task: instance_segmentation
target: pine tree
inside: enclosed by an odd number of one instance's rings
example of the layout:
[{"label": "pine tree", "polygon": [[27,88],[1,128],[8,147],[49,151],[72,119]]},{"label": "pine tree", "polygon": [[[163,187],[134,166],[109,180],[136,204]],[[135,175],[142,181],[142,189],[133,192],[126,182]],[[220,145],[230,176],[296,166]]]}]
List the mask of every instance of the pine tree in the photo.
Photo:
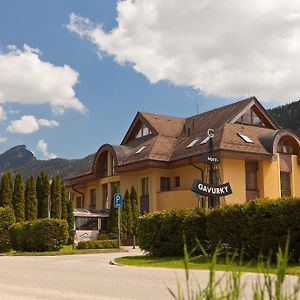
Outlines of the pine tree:
[{"label": "pine tree", "polygon": [[108,231],[112,233],[117,233],[118,231],[118,212],[117,208],[114,208],[114,194],[116,194],[119,192],[119,188],[117,184],[114,184],[113,187],[112,195],[111,200],[107,226],[108,227]]},{"label": "pine tree", "polygon": [[38,177],[37,179],[37,183],[36,187],[38,204],[38,218],[47,218],[48,216],[48,204],[50,193],[50,187],[49,178],[48,174],[44,171],[42,171]]},{"label": "pine tree", "polygon": [[61,181],[59,176],[55,176],[52,181],[50,190],[51,208],[51,218],[61,219]]},{"label": "pine tree", "polygon": [[66,190],[64,185],[62,185],[61,188],[61,219],[66,220],[67,220],[68,215],[67,210],[67,195]]},{"label": "pine tree", "polygon": [[0,207],[5,207],[9,206],[9,207],[13,208],[12,199],[12,194],[13,190],[12,185],[12,177],[10,172],[5,172],[7,173],[4,173],[1,179],[0,194]]},{"label": "pine tree", "polygon": [[121,216],[122,234],[123,238],[128,239],[130,239],[132,236],[133,219],[132,214],[131,202],[128,190],[126,190],[123,202],[123,206],[121,209]]},{"label": "pine tree", "polygon": [[13,193],[12,199],[15,216],[17,222],[20,222],[25,220],[25,209],[24,190],[24,182],[21,173],[17,173],[15,177],[15,179]]},{"label": "pine tree", "polygon": [[33,176],[31,175],[28,179],[26,183],[25,192],[25,220],[33,220],[37,219],[37,203],[36,186],[35,181]]},{"label": "pine tree", "polygon": [[137,230],[139,214],[139,209],[138,204],[137,195],[136,191],[132,185],[130,195],[131,204],[132,214],[132,234],[136,236],[137,236]]},{"label": "pine tree", "polygon": [[69,235],[68,244],[73,244],[74,240],[74,234],[72,233],[74,228],[74,220],[73,207],[73,203],[72,199],[67,199],[66,206],[67,216],[67,220],[69,231]]}]

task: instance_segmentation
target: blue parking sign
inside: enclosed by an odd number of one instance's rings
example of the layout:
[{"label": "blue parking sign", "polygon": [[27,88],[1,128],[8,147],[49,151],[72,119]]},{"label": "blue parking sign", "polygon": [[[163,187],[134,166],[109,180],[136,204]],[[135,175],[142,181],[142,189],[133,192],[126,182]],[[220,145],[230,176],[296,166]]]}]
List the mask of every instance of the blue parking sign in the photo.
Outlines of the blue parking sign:
[{"label": "blue parking sign", "polygon": [[118,208],[123,206],[122,195],[123,194],[114,194],[114,207],[117,208]]}]

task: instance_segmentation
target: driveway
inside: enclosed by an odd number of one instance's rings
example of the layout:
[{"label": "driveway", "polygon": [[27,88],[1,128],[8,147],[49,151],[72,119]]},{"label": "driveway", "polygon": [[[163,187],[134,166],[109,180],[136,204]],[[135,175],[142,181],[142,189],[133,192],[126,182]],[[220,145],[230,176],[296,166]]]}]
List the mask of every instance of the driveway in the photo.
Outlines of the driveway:
[{"label": "driveway", "polygon": [[[60,256],[47,257],[43,256],[15,256],[0,257],[0,299],[10,300],[25,299],[73,299],[113,299],[173,299],[166,288],[169,287],[176,291],[177,278],[184,284],[184,274],[183,270],[177,270],[158,268],[151,268],[118,266],[110,265],[109,262],[114,258],[127,255],[138,255],[142,253],[137,249],[128,253],[118,253]],[[208,275],[208,271],[192,271],[193,275],[201,285],[207,283]],[[249,295],[253,282],[258,276],[254,274],[244,274],[243,279],[247,284],[246,294]]]}]

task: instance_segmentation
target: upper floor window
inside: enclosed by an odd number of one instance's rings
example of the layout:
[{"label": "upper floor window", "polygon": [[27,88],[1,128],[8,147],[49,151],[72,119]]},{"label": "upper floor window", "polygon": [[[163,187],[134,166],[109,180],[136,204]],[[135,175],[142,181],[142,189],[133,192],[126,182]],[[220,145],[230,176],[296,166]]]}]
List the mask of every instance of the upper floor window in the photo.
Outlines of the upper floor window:
[{"label": "upper floor window", "polygon": [[292,154],[296,154],[296,148],[291,141],[286,138],[282,138],[278,143],[277,148],[277,152],[279,153]]},{"label": "upper floor window", "polygon": [[84,206],[83,202],[83,198],[81,194],[80,196],[76,196],[75,201],[76,199],[76,207],[74,208],[83,208]]},{"label": "upper floor window", "polygon": [[142,184],[142,196],[148,196],[149,194],[149,177],[144,177],[146,178],[142,178],[141,182]]},{"label": "upper floor window", "polygon": [[152,133],[150,129],[145,125],[142,123],[140,123],[140,127],[138,129],[135,137],[138,138],[140,138],[144,136],[150,135]]},{"label": "upper floor window", "polygon": [[263,122],[257,115],[253,109],[249,109],[248,111],[244,113],[238,121],[239,122],[245,124],[247,124],[259,126],[265,126],[265,124]]},{"label": "upper floor window", "polygon": [[90,207],[88,208],[92,209],[96,209],[96,189],[91,189],[90,192]]}]

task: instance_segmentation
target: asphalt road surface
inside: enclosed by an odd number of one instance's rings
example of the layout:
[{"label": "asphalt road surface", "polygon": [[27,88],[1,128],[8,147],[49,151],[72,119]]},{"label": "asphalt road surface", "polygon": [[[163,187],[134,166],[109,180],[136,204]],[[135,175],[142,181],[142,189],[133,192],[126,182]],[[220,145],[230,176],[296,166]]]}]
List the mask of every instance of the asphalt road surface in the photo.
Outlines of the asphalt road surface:
[{"label": "asphalt road surface", "polygon": [[[113,259],[120,256],[141,254],[142,253],[138,250],[127,253],[93,254],[87,255],[55,256],[51,257],[41,256],[14,256],[0,257],[0,299],[7,300],[29,299],[33,300],[37,299],[41,300],[46,299],[70,299],[74,300],[97,299],[173,299],[167,289],[167,286],[176,292],[178,280],[184,283],[184,272],[180,270],[157,268],[151,268],[118,266],[110,265],[109,262]],[[252,274],[245,274],[242,279],[248,284],[245,290],[246,298],[250,298],[250,292],[254,281],[258,275]],[[208,275],[208,271],[192,271],[193,277],[202,285],[207,283]]]}]

